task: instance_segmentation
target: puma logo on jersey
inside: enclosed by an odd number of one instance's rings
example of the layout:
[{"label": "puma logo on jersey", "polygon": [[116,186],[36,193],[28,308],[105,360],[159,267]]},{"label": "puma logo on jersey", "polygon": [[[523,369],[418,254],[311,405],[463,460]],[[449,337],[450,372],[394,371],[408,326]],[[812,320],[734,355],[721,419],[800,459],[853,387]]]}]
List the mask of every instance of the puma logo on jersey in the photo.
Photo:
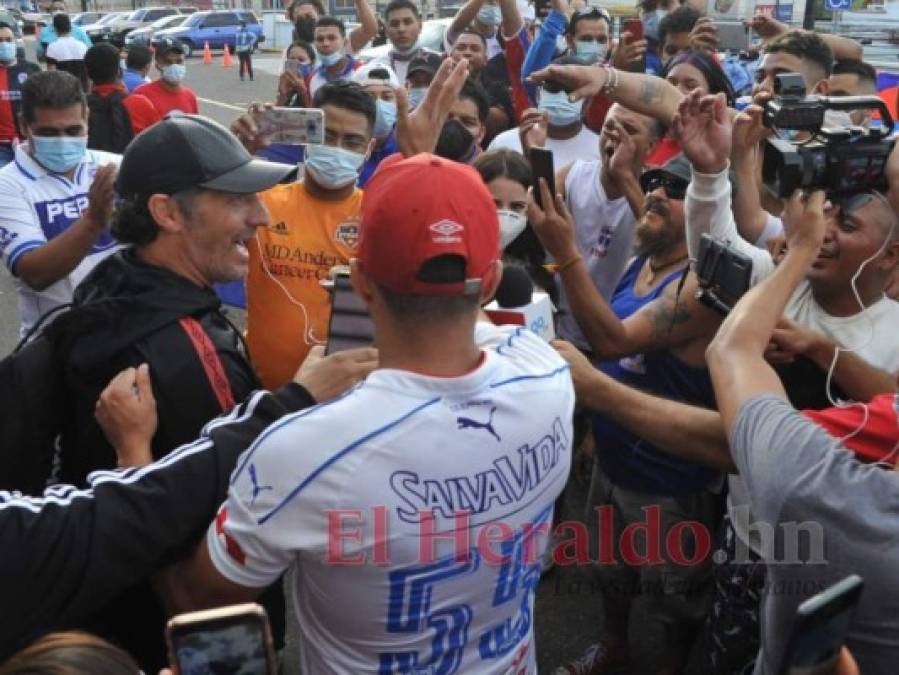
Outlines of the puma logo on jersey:
[{"label": "puma logo on jersey", "polygon": [[249,464],[249,475],[252,483],[253,491],[251,502],[251,506],[254,504],[256,499],[260,493],[267,490],[271,491],[274,488],[270,485],[259,485],[256,469],[254,464]]},{"label": "puma logo on jersey", "polygon": [[501,437],[496,432],[492,424],[493,416],[497,408],[493,406],[489,414],[489,419],[485,422],[479,422],[467,417],[457,417],[458,430],[469,428],[474,429],[483,429],[495,437],[497,441],[502,441]]}]

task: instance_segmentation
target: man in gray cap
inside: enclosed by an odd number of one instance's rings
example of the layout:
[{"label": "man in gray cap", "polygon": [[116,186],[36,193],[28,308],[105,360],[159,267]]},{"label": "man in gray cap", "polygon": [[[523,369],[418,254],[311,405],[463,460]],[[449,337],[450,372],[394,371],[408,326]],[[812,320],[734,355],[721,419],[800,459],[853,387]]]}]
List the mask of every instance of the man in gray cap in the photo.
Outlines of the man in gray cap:
[{"label": "man in gray cap", "polygon": [[[678,671],[707,610],[711,592],[710,545],[723,513],[721,474],[709,468],[668,455],[619,425],[613,418],[595,415],[592,422],[596,451],[589,501],[592,516],[612,514],[612,522],[602,521],[601,527],[611,530],[609,551],[601,551],[601,560],[618,562],[595,567],[603,597],[603,630],[584,656],[556,672],[595,672],[628,662],[628,624],[631,605],[636,599],[647,606],[653,632],[663,637],[659,653],[631,652],[637,671],[659,672],[663,663]],[[544,185],[543,194],[544,211],[532,203],[528,219],[547,250],[559,264],[559,272],[573,315],[584,332],[600,369],[615,380],[647,392],[709,408],[716,405],[705,361],[704,352],[720,321],[720,316],[696,300],[697,278],[690,271],[685,235],[684,197],[692,174],[689,162],[680,154],[660,168],[647,171],[639,179],[645,198],[635,228],[635,256],[608,302],[600,294],[578,249],[572,219],[559,197],[555,206]],[[674,547],[661,546],[651,565],[625,552],[626,532],[642,527],[663,542],[678,541]],[[654,555],[638,545],[639,554]]]},{"label": "man in gray cap", "polygon": [[115,467],[115,455],[93,417],[93,407],[104,384],[121,369],[148,362],[161,423],[154,439],[154,457],[194,438],[207,421],[241,400],[259,384],[245,354],[240,336],[224,316],[212,285],[244,278],[249,262],[247,243],[268,220],[268,213],[256,193],[268,189],[293,173],[291,167],[253,159],[231,133],[210,119],[197,116],[177,116],[164,120],[135,137],[125,152],[115,186],[121,200],[113,218],[112,233],[127,247],[96,268],[75,292],[75,309],[61,320],[59,330],[66,331],[65,374],[71,406],[60,459],[60,479],[79,484],[91,470]]}]

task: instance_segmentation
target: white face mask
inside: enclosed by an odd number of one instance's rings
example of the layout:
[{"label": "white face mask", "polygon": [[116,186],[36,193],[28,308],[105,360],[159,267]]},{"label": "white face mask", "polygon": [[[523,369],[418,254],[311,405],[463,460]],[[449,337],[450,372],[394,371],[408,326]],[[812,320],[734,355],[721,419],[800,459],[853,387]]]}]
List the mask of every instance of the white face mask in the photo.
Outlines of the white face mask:
[{"label": "white face mask", "polygon": [[851,115],[849,111],[830,110],[826,110],[824,114],[823,127],[834,129],[840,129],[847,128],[854,125]]},{"label": "white face mask", "polygon": [[518,237],[525,229],[527,222],[525,215],[508,209],[498,209],[497,214],[499,219],[500,231],[500,243],[502,250]]}]

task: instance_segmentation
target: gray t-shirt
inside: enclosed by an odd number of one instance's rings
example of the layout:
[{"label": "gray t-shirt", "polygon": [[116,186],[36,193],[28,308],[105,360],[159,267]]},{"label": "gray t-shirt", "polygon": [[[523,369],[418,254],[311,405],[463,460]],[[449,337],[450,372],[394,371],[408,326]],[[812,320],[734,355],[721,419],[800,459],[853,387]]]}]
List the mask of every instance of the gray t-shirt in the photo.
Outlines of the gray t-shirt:
[{"label": "gray t-shirt", "polygon": [[[875,465],[863,464],[836,439],[798,413],[786,401],[768,394],[750,400],[742,407],[730,438],[732,456],[747,486],[756,520],[775,524],[774,546],[764,552],[769,573],[761,611],[762,646],[754,673],[758,675],[777,672],[796,609],[801,602],[854,572],[862,576],[866,584],[852,624],[847,644],[865,675],[894,674],[899,662],[899,473]],[[824,562],[802,564],[817,558]]]}]

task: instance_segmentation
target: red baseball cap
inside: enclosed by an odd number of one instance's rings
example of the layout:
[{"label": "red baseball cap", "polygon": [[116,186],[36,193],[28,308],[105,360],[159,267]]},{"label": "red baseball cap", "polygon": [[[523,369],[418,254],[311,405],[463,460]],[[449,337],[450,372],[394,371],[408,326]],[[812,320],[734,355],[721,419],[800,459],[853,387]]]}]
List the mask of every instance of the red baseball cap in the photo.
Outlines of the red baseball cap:
[{"label": "red baseball cap", "polygon": [[854,404],[844,407],[834,407],[816,411],[812,410],[801,411],[803,415],[825,429],[831,435],[839,439],[853,433],[843,444],[863,462],[876,462],[887,459],[895,463],[896,457],[887,457],[899,440],[899,396],[892,393],[884,393],[876,396],[866,404]]},{"label": "red baseball cap", "polygon": [[[491,264],[500,257],[499,223],[494,200],[474,168],[429,154],[419,154],[407,159],[398,154],[384,160],[366,187],[363,198],[361,229],[358,260],[362,270],[375,282],[398,293],[428,295],[477,294],[493,273]],[[464,271],[456,280],[430,281],[423,277],[422,268],[429,260],[446,255],[460,256],[465,262]]]}]

